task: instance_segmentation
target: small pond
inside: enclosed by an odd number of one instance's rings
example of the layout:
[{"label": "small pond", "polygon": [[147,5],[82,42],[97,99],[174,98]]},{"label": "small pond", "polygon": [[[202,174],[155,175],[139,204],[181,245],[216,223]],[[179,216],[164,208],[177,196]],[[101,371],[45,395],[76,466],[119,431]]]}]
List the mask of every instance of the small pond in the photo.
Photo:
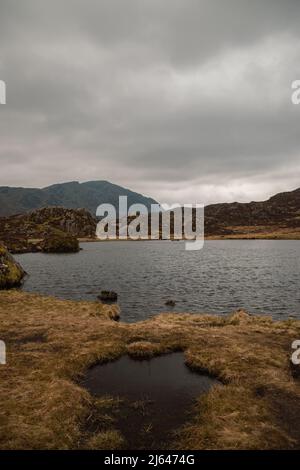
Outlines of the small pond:
[{"label": "small pond", "polygon": [[116,426],[121,432],[126,440],[128,449],[152,449],[156,448],[163,449],[174,439],[174,432],[178,429],[192,417],[193,404],[200,395],[206,393],[218,381],[208,376],[199,374],[190,370],[184,363],[184,355],[180,352],[157,357],[150,360],[134,360],[127,356],[122,357],[116,361],[94,366],[88,370],[82,384],[92,395],[99,396],[107,395],[122,399],[116,417]]}]

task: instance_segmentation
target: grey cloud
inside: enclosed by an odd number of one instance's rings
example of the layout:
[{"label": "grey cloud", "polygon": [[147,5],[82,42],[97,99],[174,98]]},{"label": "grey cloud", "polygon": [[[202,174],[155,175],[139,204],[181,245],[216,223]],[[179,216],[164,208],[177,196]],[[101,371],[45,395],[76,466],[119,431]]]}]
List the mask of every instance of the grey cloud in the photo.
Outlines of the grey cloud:
[{"label": "grey cloud", "polygon": [[[201,195],[205,202],[214,200],[215,194],[230,200],[237,198],[265,197],[265,187],[269,192],[289,189],[299,175],[299,135],[300,109],[290,104],[290,82],[298,77],[300,54],[298,50],[300,5],[298,1],[262,0],[217,0],[129,0],[66,0],[62,2],[46,0],[0,0],[0,78],[7,82],[8,104],[0,108],[0,159],[2,166],[0,184],[38,186],[69,180],[107,179],[150,194],[157,199],[176,200],[180,185],[182,198]],[[245,187],[238,184],[247,181]]]}]

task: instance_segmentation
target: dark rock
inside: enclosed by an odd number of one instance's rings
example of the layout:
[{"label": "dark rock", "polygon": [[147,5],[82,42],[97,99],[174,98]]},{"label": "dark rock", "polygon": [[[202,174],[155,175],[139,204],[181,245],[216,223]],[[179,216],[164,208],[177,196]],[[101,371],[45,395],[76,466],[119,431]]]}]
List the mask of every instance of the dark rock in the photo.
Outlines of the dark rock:
[{"label": "dark rock", "polygon": [[112,302],[116,302],[118,297],[118,295],[117,293],[113,291],[109,291],[103,290],[98,297],[99,300],[103,301]]},{"label": "dark rock", "polygon": [[294,379],[300,379],[300,365],[298,364],[294,364],[291,360],[290,363],[290,367],[291,373]]},{"label": "dark rock", "polygon": [[171,307],[175,307],[176,303],[174,300],[167,300],[165,303],[165,305]]}]

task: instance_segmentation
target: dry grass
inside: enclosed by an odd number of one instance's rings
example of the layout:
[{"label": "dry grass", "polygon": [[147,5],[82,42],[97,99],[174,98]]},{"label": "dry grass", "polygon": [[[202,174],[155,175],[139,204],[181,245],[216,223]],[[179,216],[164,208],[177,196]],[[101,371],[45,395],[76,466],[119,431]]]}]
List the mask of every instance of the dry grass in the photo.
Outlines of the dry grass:
[{"label": "dry grass", "polygon": [[200,370],[204,370],[221,379],[225,385],[215,387],[196,404],[192,421],[177,434],[173,447],[182,449],[265,448],[300,448],[300,383],[291,376],[289,362],[292,341],[300,338],[300,322],[295,320],[275,322],[266,317],[252,317],[241,311],[227,317],[181,314],[163,314],[143,322],[132,324],[116,323],[109,318],[113,314],[97,302],[84,302],[64,301],[16,291],[1,291],[0,296],[0,338],[7,344],[7,366],[0,366],[1,405],[0,410],[0,448],[5,449],[31,449],[122,448],[126,445],[114,419],[118,410],[118,401],[107,397],[96,399],[78,385],[78,379],[87,367],[99,361],[112,360],[127,352],[134,356],[147,357],[176,350],[184,350],[188,366]]},{"label": "dry grass", "polygon": [[225,235],[212,235],[205,238],[213,240],[226,239],[255,239],[278,240],[300,240],[300,231],[299,227],[292,228],[294,227],[285,228],[287,227],[264,226],[228,226],[224,228],[228,230],[232,233]]}]

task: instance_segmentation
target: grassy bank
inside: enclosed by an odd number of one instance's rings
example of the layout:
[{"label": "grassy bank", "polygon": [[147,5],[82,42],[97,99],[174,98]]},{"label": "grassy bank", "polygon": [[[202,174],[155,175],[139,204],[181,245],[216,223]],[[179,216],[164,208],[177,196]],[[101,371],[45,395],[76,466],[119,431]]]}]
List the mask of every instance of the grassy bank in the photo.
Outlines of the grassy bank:
[{"label": "grassy bank", "polygon": [[162,314],[146,321],[134,324],[117,323],[111,320],[115,313],[114,309],[95,302],[64,301],[17,291],[1,291],[0,296],[0,338],[7,344],[7,364],[0,366],[0,448],[5,449],[33,449],[120,448],[127,447],[114,419],[118,410],[118,402],[108,397],[94,398],[77,383],[87,367],[99,361],[111,360],[126,353],[136,357],[147,357],[176,350],[184,350],[187,365],[193,368],[207,371],[221,380],[225,385],[216,386],[196,404],[191,421],[174,435],[173,447],[183,449],[264,448],[300,448],[300,381],[292,377],[289,365],[292,341],[300,338],[300,321],[290,320],[275,322],[266,317],[255,317],[239,312],[227,317],[181,314]]}]

